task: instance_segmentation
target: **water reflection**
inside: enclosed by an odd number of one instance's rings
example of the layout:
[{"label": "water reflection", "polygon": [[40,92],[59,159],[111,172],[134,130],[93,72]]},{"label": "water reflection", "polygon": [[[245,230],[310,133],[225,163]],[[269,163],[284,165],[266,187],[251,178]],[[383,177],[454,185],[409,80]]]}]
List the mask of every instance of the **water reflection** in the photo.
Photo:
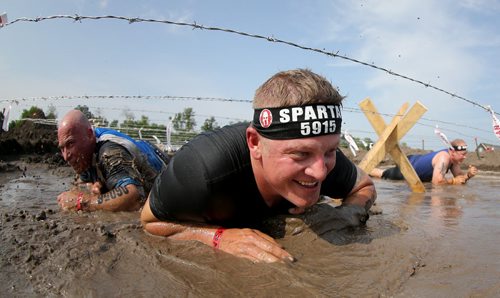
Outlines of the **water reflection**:
[{"label": "water reflection", "polygon": [[460,203],[460,197],[456,196],[452,193],[443,193],[442,190],[431,189],[428,193],[411,193],[407,199],[407,206],[411,209],[415,209],[415,207],[421,207],[419,212],[424,218],[426,217],[437,225],[441,225],[440,223],[446,227],[452,227],[458,224],[463,214],[463,209]]}]

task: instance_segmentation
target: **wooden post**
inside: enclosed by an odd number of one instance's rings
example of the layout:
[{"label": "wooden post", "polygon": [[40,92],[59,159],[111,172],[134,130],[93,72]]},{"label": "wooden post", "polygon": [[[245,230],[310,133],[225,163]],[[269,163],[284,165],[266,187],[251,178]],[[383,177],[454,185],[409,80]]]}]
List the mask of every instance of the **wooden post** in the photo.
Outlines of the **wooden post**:
[{"label": "wooden post", "polygon": [[481,158],[479,151],[479,145],[478,147],[477,137],[473,138],[475,139],[476,149],[477,150],[475,150],[479,161]]},{"label": "wooden post", "polygon": [[408,103],[404,103],[389,125],[386,126],[385,122],[378,112],[369,97],[359,104],[361,108],[376,132],[379,136],[379,139],[373,147],[365,156],[358,166],[369,174],[383,159],[388,152],[400,170],[413,192],[425,193],[425,188],[408,159],[399,146],[399,141],[411,128],[427,110],[418,100],[407,113],[405,113],[408,108]]}]

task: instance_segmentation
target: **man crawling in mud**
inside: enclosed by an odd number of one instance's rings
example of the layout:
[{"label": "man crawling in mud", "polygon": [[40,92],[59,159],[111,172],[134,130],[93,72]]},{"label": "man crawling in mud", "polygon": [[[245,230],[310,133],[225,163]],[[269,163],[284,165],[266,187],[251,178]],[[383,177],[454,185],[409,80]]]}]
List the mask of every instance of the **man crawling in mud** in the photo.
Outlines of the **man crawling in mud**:
[{"label": "man crawling in mud", "polygon": [[[464,173],[461,168],[461,165],[467,157],[467,146],[464,140],[460,139],[455,139],[450,143],[448,148],[443,149],[425,154],[421,155],[409,155],[408,159],[422,182],[431,182],[435,185],[464,185],[468,180],[477,175],[478,171],[475,166],[469,165],[468,171]],[[403,180],[404,176],[398,166],[385,169],[374,168],[369,174],[372,177],[394,180]],[[449,179],[445,177],[449,171],[454,176]]]},{"label": "man crawling in mud", "polygon": [[79,180],[76,187],[59,195],[57,199],[62,210],[85,211],[105,210],[112,211],[133,211],[141,208],[150,190],[155,178],[168,162],[167,157],[157,148],[148,142],[135,140],[126,135],[114,130],[102,128],[93,129],[91,123],[80,110],[71,110],[61,120],[58,127],[58,144],[64,159],[79,175]]},{"label": "man crawling in mud", "polygon": [[256,92],[253,103],[254,117],[251,124],[235,124],[210,132],[199,135],[181,148],[155,182],[141,214],[141,219],[144,229],[151,234],[178,240],[196,240],[225,252],[257,262],[294,261],[292,255],[270,236],[254,228],[267,217],[279,214],[299,214],[318,202],[320,195],[343,199],[342,205],[331,210],[335,217],[350,223],[352,227],[362,224],[368,219],[368,211],[376,199],[376,193],[372,180],[339,150],[341,126],[341,103],[343,98],[326,79],[308,70],[299,69],[277,73],[261,86]]}]

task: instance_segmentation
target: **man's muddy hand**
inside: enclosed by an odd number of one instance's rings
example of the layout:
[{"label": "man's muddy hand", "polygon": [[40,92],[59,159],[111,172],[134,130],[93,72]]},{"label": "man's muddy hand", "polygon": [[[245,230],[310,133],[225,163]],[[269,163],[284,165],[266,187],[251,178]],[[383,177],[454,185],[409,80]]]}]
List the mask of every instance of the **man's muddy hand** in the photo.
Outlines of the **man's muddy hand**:
[{"label": "man's muddy hand", "polygon": [[57,198],[58,204],[62,210],[66,210],[64,211],[76,209],[77,199],[77,194],[71,191],[67,191],[60,194]]},{"label": "man's muddy hand", "polygon": [[343,221],[346,225],[346,227],[356,227],[366,223],[369,218],[369,215],[365,208],[357,205],[352,204],[350,205],[342,205],[334,208],[335,211],[337,211],[336,215],[338,219]]},{"label": "man's muddy hand", "polygon": [[89,182],[85,183],[81,183],[73,190],[77,191],[81,191],[85,193],[90,193],[96,195],[100,195],[103,186],[101,182],[99,181],[92,183]]},{"label": "man's muddy hand", "polygon": [[246,258],[254,262],[265,262],[269,263],[276,262],[294,262],[294,257],[284,250],[282,246],[271,237],[257,230],[249,229],[226,229],[221,238],[219,248],[221,250],[236,256]]},{"label": "man's muddy hand", "polygon": [[96,182],[91,184],[89,188],[92,194],[96,195],[100,195],[103,186],[101,182],[99,181]]},{"label": "man's muddy hand", "polygon": [[458,175],[454,177],[453,177],[451,181],[451,184],[456,185],[465,184],[467,181],[467,175]]},{"label": "man's muddy hand", "polygon": [[474,177],[478,173],[478,169],[474,166],[473,165],[469,165],[468,171],[467,173],[467,177],[470,178]]}]

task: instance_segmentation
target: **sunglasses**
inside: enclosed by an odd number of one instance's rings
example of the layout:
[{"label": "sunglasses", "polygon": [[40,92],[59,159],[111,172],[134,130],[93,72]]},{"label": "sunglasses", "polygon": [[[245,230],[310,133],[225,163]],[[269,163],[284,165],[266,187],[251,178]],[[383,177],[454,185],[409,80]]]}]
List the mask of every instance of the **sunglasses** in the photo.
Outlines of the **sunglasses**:
[{"label": "sunglasses", "polygon": [[467,145],[461,145],[457,146],[452,146],[455,151],[463,151],[467,150]]}]

